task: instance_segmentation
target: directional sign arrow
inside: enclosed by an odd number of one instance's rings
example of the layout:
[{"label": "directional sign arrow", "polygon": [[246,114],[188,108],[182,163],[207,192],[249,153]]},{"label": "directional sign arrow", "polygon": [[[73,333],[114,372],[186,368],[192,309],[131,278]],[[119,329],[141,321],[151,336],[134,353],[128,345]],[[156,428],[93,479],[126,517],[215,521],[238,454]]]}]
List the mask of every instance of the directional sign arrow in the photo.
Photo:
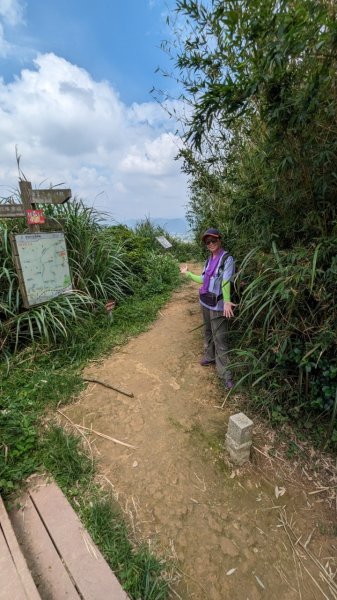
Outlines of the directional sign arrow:
[{"label": "directional sign arrow", "polygon": [[71,189],[48,189],[44,190],[40,189],[41,190],[31,190],[31,202],[34,204],[62,204],[68,201],[71,197]]},{"label": "directional sign arrow", "polygon": [[0,218],[8,218],[25,217],[26,213],[23,205],[21,204],[0,204]]}]

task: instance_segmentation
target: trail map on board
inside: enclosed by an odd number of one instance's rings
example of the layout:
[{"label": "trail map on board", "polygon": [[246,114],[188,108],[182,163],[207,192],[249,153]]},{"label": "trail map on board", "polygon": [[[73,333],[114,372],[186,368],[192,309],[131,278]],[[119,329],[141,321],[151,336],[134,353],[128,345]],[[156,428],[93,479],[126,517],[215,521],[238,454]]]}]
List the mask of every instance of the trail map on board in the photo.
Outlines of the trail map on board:
[{"label": "trail map on board", "polygon": [[41,233],[21,235],[16,235],[15,240],[19,257],[23,280],[27,296],[29,306],[40,304],[61,294],[72,291],[72,287],[65,240],[63,232],[54,232],[52,233]]}]

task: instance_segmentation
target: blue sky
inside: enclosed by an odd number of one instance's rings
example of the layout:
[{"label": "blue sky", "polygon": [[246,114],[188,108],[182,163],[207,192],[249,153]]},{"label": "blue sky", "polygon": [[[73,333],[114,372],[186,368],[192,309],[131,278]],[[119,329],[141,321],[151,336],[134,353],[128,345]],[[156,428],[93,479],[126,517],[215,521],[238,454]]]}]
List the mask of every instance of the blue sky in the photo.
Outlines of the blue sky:
[{"label": "blue sky", "polygon": [[[166,24],[166,14],[174,7],[174,0],[99,0],[92,2],[73,0],[0,0],[0,136],[0,196],[6,196],[17,183],[17,171],[15,159],[15,145],[22,157],[21,165],[26,177],[32,181],[34,187],[54,185],[62,181],[89,204],[110,212],[116,220],[148,216],[170,218],[184,215],[187,198],[186,181],[175,158],[182,141],[175,135],[177,125],[148,93],[153,86],[167,89],[175,95],[174,82],[155,73],[156,66],[172,69],[160,47],[161,41],[171,36]],[[171,101],[179,111],[179,101]]]}]

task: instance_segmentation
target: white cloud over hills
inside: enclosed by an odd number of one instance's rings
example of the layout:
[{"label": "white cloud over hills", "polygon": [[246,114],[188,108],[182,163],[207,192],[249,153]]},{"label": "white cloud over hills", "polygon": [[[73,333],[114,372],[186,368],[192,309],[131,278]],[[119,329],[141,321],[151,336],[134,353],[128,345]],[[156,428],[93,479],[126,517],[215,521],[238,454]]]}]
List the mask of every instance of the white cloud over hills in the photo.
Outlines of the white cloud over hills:
[{"label": "white cloud over hills", "polygon": [[[62,182],[89,204],[110,212],[115,219],[141,218],[147,215],[168,217],[183,216],[186,199],[186,181],[175,158],[181,143],[178,137],[172,132],[176,126],[158,104],[150,102],[128,106],[122,102],[116,90],[106,81],[95,81],[87,71],[52,53],[38,55],[32,68],[22,70],[20,75],[8,84],[0,78],[0,196],[7,196],[17,184],[17,168],[15,158],[15,146],[21,156],[21,167],[28,180],[32,181],[33,187],[47,187]],[[6,0],[0,0],[0,16],[5,14]],[[14,18],[9,9],[17,5],[8,1],[8,18]]]}]

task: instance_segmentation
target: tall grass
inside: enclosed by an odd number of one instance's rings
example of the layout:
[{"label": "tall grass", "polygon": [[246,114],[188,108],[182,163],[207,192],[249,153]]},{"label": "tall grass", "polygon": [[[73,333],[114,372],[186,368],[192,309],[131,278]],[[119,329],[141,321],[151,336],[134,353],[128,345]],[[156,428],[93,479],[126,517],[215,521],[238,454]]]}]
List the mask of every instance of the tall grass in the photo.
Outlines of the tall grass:
[{"label": "tall grass", "polygon": [[103,215],[90,207],[86,207],[81,201],[76,201],[57,211],[61,213],[66,236],[69,259],[74,288],[97,300],[104,301],[112,297],[120,301],[124,297],[127,286],[126,281],[130,271],[125,260],[126,256],[122,246],[114,236],[109,236],[102,224]]},{"label": "tall grass", "polygon": [[249,382],[253,387],[262,387],[269,395],[270,406],[278,407],[282,411],[297,415],[302,411],[309,413],[318,412],[327,416],[333,414],[337,384],[337,278],[337,237],[320,239],[309,248],[299,247],[291,251],[279,251],[274,243],[270,254],[255,249],[248,254],[242,264],[237,278],[248,277],[248,283],[245,287],[239,310],[237,348],[234,352],[234,365],[240,372],[241,381]]}]

